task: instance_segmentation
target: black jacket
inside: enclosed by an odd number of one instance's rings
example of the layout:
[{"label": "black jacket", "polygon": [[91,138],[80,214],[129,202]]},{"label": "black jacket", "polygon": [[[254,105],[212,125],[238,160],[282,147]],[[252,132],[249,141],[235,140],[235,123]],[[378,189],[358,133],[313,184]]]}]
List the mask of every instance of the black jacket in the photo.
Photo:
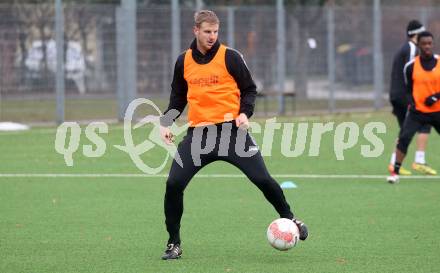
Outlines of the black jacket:
[{"label": "black jacket", "polygon": [[390,96],[390,101],[395,101],[393,102],[399,103],[403,106],[407,106],[409,102],[406,96],[406,88],[404,78],[404,68],[405,64],[414,59],[417,54],[417,47],[412,41],[408,41],[401,47],[394,57],[392,67],[391,77]]},{"label": "black jacket", "polygon": [[[257,93],[255,84],[244,60],[241,54],[237,51],[228,47],[226,50],[225,59],[226,67],[231,76],[234,78],[240,91],[240,113],[244,113],[248,118],[252,116],[254,111],[256,95]],[[178,57],[175,66],[173,80],[171,86],[171,91],[169,105],[167,109],[164,113],[164,117],[161,118],[161,125],[166,126],[170,126],[181,114],[187,104],[187,96],[188,86],[186,81],[184,78],[184,62],[186,51]],[[200,64],[207,64],[214,58],[220,46],[219,40],[217,41],[211,49],[204,55],[197,49],[196,40],[194,40],[191,45],[193,59]],[[178,115],[167,115],[172,108],[178,111]]]}]

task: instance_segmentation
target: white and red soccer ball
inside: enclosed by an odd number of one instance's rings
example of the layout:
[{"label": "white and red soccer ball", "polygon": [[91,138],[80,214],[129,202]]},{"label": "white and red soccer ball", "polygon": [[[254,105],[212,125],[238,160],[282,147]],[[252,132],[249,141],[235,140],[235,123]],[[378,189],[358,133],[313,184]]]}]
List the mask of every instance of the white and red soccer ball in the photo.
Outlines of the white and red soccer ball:
[{"label": "white and red soccer ball", "polygon": [[280,218],[273,221],[269,226],[267,230],[267,238],[272,247],[279,250],[284,251],[288,250],[295,246],[299,240],[299,230],[296,224],[292,220],[285,218]]}]

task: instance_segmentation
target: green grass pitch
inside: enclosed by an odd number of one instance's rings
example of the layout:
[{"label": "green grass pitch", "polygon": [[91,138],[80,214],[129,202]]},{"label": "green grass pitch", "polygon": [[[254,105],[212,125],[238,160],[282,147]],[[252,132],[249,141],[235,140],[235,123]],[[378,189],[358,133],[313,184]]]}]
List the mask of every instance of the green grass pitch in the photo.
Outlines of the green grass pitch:
[{"label": "green grass pitch", "polygon": [[[160,261],[167,237],[164,224],[163,198],[168,167],[157,177],[92,177],[88,176],[50,177],[26,176],[12,177],[5,174],[141,174],[127,155],[112,146],[123,144],[122,125],[110,126],[108,134],[103,135],[107,145],[105,156],[97,158],[88,158],[82,155],[82,147],[73,155],[74,167],[66,167],[62,156],[54,150],[55,128],[36,128],[26,132],[0,132],[0,273],[23,272],[125,272],[369,272],[438,272],[440,265],[440,178],[423,178],[403,179],[397,186],[385,183],[386,169],[396,134],[396,123],[389,113],[331,116],[300,120],[304,122],[355,121],[361,127],[369,121],[384,121],[387,125],[387,133],[380,136],[386,146],[382,155],[376,158],[363,158],[359,150],[365,140],[362,136],[354,147],[344,152],[345,160],[337,161],[333,151],[333,133],[326,134],[322,140],[319,156],[311,157],[306,154],[293,158],[284,158],[277,147],[280,136],[278,131],[272,156],[265,158],[268,168],[278,181],[293,180],[299,188],[285,190],[285,194],[295,213],[309,225],[310,237],[290,251],[280,252],[270,247],[265,234],[268,225],[278,215],[255,186],[243,177],[210,177],[211,174],[240,175],[240,171],[222,162],[209,165],[189,185],[185,193],[185,211],[182,222],[183,256],[179,261]],[[433,131],[428,148],[427,159],[433,167],[440,170],[440,136]],[[155,148],[141,158],[150,164],[159,164],[164,156],[163,150]],[[148,133],[146,127],[135,134],[136,142],[141,142]],[[413,158],[414,148],[412,144],[405,164],[408,168]],[[262,139],[260,134],[253,134],[259,144]],[[365,178],[361,175],[384,175],[380,177]],[[83,126],[82,144],[90,144],[84,136]],[[339,178],[326,178],[325,175],[341,175]],[[318,175],[315,179],[305,175]],[[360,175],[347,178],[343,175]],[[289,177],[288,174],[304,175]],[[287,119],[283,121],[301,121]]]}]

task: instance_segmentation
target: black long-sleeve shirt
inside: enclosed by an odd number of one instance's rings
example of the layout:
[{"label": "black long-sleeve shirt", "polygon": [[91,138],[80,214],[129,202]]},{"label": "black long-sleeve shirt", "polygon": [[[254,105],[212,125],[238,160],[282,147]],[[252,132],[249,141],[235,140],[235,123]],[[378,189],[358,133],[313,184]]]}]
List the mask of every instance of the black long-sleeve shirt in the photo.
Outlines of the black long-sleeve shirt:
[{"label": "black long-sleeve shirt", "polygon": [[[240,108],[239,113],[244,113],[248,117],[252,117],[254,109],[257,91],[256,90],[256,86],[252,78],[248,68],[241,54],[237,51],[227,47],[225,57],[225,61],[226,67],[229,73],[235,80],[240,91]],[[161,124],[164,126],[169,126],[180,116],[187,104],[187,99],[188,85],[184,77],[184,62],[186,51],[178,57],[175,65],[173,79],[171,86],[171,91],[169,105],[167,109],[164,113],[164,117],[161,118]],[[206,54],[202,54],[197,48],[196,40],[194,40],[191,45],[193,59],[199,64],[207,64],[214,58],[220,46],[219,40],[213,46]],[[177,110],[178,114],[177,116],[166,115],[173,109]]]}]

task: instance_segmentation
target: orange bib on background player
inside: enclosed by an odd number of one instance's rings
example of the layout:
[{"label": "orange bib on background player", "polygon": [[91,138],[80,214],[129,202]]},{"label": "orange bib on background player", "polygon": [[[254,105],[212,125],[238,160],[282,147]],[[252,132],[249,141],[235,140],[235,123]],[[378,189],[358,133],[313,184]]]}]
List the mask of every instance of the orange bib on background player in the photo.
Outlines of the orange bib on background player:
[{"label": "orange bib on background player", "polygon": [[424,103],[426,98],[436,93],[440,92],[440,62],[437,58],[437,63],[432,71],[425,71],[422,66],[420,62],[420,58],[418,55],[415,59],[412,77],[413,81],[413,96],[416,110],[425,113],[440,112],[440,103],[436,103],[430,107],[426,106]]},{"label": "orange bib on background player", "polygon": [[[221,45],[213,59],[208,64],[199,64],[193,59],[191,48],[186,51],[184,62],[184,79],[186,80],[188,87],[187,99],[188,103],[188,118],[191,127],[206,124],[214,124],[232,120],[238,116],[240,107],[240,91],[234,79],[227,70],[225,60],[226,46]],[[225,115],[229,114],[228,118],[225,121]]]}]

